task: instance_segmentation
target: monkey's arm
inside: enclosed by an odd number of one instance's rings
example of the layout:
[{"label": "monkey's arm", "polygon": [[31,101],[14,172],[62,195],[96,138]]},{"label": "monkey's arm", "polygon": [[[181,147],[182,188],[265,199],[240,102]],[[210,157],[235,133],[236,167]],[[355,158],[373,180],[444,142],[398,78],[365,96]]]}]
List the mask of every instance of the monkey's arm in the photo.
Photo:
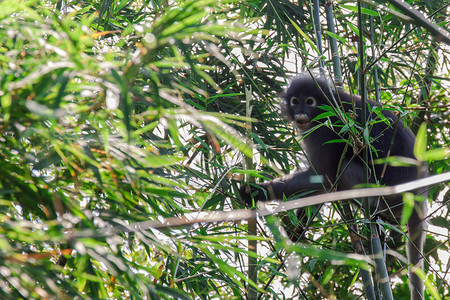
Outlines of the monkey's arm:
[{"label": "monkey's arm", "polygon": [[300,191],[305,190],[313,191],[316,190],[323,191],[324,187],[324,183],[321,182],[325,180],[322,176],[318,176],[310,167],[306,172],[299,172],[281,177],[268,182],[257,184],[246,184],[242,185],[239,191],[241,197],[247,205],[252,205],[252,197],[256,201],[282,200],[283,196],[288,197]]}]

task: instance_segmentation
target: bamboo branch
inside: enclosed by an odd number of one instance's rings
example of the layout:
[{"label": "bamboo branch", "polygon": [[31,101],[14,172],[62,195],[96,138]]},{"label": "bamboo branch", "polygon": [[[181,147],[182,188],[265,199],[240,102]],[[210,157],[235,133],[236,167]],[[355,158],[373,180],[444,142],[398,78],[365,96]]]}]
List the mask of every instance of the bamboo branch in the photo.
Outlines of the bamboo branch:
[{"label": "bamboo branch", "polygon": [[281,212],[295,209],[324,203],[350,199],[369,197],[394,195],[422,188],[443,182],[450,181],[450,172],[440,174],[420,179],[406,183],[393,186],[374,188],[369,188],[341,191],[313,196],[290,201],[286,202],[282,202],[273,210],[262,207],[256,210],[244,209],[229,211],[216,211],[206,212],[200,217],[193,217],[198,216],[198,212],[185,214],[184,216],[168,218],[160,221],[144,221],[125,226],[119,231],[138,231],[147,230],[151,228],[160,229],[176,227],[189,225],[197,223],[205,223],[246,220],[257,217],[272,215]]}]

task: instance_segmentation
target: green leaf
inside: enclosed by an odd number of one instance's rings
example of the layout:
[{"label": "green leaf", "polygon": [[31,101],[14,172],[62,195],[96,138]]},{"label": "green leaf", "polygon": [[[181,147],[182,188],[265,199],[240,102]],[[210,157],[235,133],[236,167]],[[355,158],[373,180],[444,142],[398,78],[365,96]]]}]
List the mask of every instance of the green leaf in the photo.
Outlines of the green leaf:
[{"label": "green leaf", "polygon": [[[366,8],[361,8],[361,12],[364,14],[369,15],[376,17],[378,17],[381,15],[377,12]],[[357,6],[345,5],[340,4],[339,6],[346,9],[356,12],[358,12],[358,8]]]},{"label": "green leaf", "polygon": [[437,217],[430,218],[430,222],[432,225],[441,227],[446,229],[450,228],[450,220],[448,220],[444,217],[440,216],[435,216]]},{"label": "green leaf", "polygon": [[148,156],[143,159],[147,162],[147,163],[149,167],[157,168],[161,167],[170,166],[178,163],[186,159],[184,157],[170,156],[165,156],[161,155],[161,156],[149,154]]},{"label": "green leaf", "polygon": [[421,154],[421,160],[426,161],[437,161],[446,159],[450,157],[450,148],[437,148],[439,149],[434,149],[426,151],[426,152]]},{"label": "green leaf", "polygon": [[306,40],[307,42],[318,55],[320,53],[316,45],[302,29],[291,19],[290,18],[291,23],[297,31],[302,37],[302,38]]},{"label": "green leaf", "polygon": [[188,294],[183,291],[178,289],[172,288],[165,286],[157,285],[155,288],[158,292],[166,296],[171,296],[175,299],[188,300],[192,300],[193,298]]},{"label": "green leaf", "polygon": [[424,161],[424,160],[423,156],[426,151],[427,144],[426,129],[426,124],[422,123],[417,133],[416,137],[416,141],[414,145],[414,154],[416,158],[420,161]]},{"label": "green leaf", "polygon": [[348,44],[348,42],[345,38],[341,37],[338,35],[329,31],[326,31],[325,29],[324,33],[325,33],[331,37],[336,39],[343,43],[344,44]]},{"label": "green leaf", "polygon": [[345,139],[332,139],[334,140],[330,140],[326,142],[325,143],[325,144],[332,143],[347,143],[347,140]]},{"label": "green leaf", "polygon": [[403,207],[402,211],[401,224],[406,226],[407,222],[411,216],[414,209],[414,207],[415,195],[411,193],[404,193],[403,198]]},{"label": "green leaf", "polygon": [[375,159],[374,162],[376,164],[387,164],[391,166],[400,167],[405,167],[416,166],[418,165],[418,161],[414,159],[407,157],[394,156],[390,156],[390,157]]},{"label": "green leaf", "polygon": [[333,112],[325,112],[323,113],[322,113],[315,117],[312,121],[318,121],[316,120],[326,119],[326,118],[335,116],[337,115]]}]

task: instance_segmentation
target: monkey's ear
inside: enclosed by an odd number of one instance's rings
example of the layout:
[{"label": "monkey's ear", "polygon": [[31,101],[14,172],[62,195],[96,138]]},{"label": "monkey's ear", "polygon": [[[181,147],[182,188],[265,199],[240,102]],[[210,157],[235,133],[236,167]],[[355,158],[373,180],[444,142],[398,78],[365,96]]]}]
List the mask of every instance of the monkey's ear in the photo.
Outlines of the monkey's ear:
[{"label": "monkey's ear", "polygon": [[278,97],[282,99],[284,99],[284,98],[286,94],[284,91],[279,93],[278,92]]}]

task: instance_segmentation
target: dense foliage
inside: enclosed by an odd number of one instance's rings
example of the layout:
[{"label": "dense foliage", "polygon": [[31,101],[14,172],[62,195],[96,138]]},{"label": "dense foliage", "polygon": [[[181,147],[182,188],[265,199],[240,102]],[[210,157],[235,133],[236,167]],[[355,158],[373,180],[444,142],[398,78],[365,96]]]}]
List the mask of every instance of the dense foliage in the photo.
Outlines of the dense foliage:
[{"label": "dense foliage", "polygon": [[[338,213],[339,206],[327,205],[309,226],[303,243],[293,247],[283,236],[276,218],[261,219],[259,237],[248,235],[246,222],[205,223],[157,229],[146,227],[144,221],[157,221],[190,213],[244,208],[236,190],[244,176],[269,177],[278,176],[272,165],[286,174],[304,167],[301,147],[293,129],[280,114],[277,100],[289,77],[302,70],[318,68],[320,59],[312,19],[312,1],[132,1],[36,1],[5,0],[0,2],[0,166],[0,298],[15,298],[207,299],[212,298],[241,299],[251,285],[257,286],[263,298],[321,298],[333,295],[339,299],[352,299],[364,294],[359,276],[358,262],[347,255],[353,253],[346,223]],[[423,121],[428,129],[427,149],[449,147],[449,49],[426,30],[392,13],[393,8],[383,5],[379,7],[367,6],[364,11],[368,90],[369,97],[379,100],[402,116],[405,122],[416,131]],[[448,268],[449,184],[430,187],[430,196],[437,204],[430,212],[431,227],[427,242],[427,276],[442,298],[450,297]],[[336,32],[322,31],[325,68],[331,73],[332,65],[328,39],[334,37],[338,42],[344,85],[350,92],[358,94],[357,39],[358,35],[356,6],[350,3],[336,3],[333,13]],[[449,1],[409,1],[433,23],[445,28]],[[400,270],[402,264],[392,257],[391,273],[398,272],[391,284],[397,300],[408,294],[407,279]],[[259,240],[257,283],[247,279],[247,256],[256,256],[248,248],[248,239]],[[448,158],[429,161],[430,173],[437,174],[450,171]],[[256,171],[246,169],[243,159],[257,153]],[[298,222],[293,212],[287,212],[287,222]],[[326,28],[324,7],[321,3],[322,30]],[[434,232],[441,227],[448,236]]]}]

